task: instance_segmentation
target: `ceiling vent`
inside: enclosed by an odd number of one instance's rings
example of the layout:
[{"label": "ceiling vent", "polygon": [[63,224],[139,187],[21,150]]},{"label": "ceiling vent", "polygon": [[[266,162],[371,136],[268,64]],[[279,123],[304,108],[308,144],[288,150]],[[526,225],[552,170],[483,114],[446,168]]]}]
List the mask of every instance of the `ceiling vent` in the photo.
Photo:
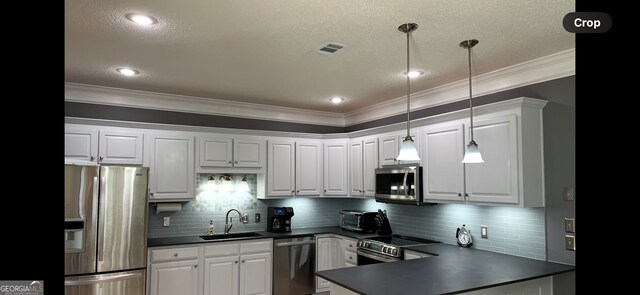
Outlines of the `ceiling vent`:
[{"label": "ceiling vent", "polygon": [[334,42],[326,42],[318,48],[315,52],[320,54],[327,55],[332,55],[339,52],[339,51],[348,46]]}]

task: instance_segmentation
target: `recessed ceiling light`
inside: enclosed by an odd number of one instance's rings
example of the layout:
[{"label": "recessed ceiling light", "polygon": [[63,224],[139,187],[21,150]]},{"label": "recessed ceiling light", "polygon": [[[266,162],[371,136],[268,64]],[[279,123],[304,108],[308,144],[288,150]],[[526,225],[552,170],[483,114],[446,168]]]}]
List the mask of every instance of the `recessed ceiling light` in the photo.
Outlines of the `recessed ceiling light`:
[{"label": "recessed ceiling light", "polygon": [[126,18],[138,24],[145,25],[149,25],[156,24],[157,20],[154,18],[150,16],[145,15],[136,13],[131,13],[126,15]]},{"label": "recessed ceiling light", "polygon": [[118,68],[116,71],[123,75],[128,76],[133,76],[139,74],[139,71],[135,70],[136,69],[126,68]]},{"label": "recessed ceiling light", "polygon": [[333,97],[329,99],[332,103],[337,104],[338,104],[344,101],[344,99],[340,97]]},{"label": "recessed ceiling light", "polygon": [[[410,78],[414,78],[425,74],[424,73],[423,71],[410,71],[408,75]],[[406,72],[404,72],[404,75],[406,75]]]}]

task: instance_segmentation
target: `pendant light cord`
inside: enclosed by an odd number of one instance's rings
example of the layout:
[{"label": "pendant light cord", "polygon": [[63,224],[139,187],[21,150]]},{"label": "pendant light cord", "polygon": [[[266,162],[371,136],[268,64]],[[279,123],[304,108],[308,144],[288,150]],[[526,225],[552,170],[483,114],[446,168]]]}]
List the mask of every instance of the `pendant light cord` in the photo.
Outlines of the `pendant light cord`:
[{"label": "pendant light cord", "polygon": [[[472,99],[472,86],[471,81],[472,77],[471,68],[471,47],[473,46],[468,46],[468,57],[469,77],[469,96],[470,114],[470,118],[471,132],[470,130],[471,136],[471,141],[474,142],[473,120]],[[471,40],[468,40],[468,44],[471,44]]]},{"label": "pendant light cord", "polygon": [[[409,41],[409,36],[410,32],[408,29],[406,33],[407,37],[407,69],[406,73],[407,79],[407,137],[411,136],[410,135],[410,85],[409,68],[410,64],[409,63],[410,56]],[[409,27],[409,23],[407,23],[406,26]]]}]

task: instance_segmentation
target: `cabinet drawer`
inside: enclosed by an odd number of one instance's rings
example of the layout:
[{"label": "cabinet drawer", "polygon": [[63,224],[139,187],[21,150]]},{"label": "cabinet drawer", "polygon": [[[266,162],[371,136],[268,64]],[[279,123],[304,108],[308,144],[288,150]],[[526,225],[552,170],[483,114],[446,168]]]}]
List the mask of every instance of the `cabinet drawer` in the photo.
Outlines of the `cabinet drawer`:
[{"label": "cabinet drawer", "polygon": [[222,243],[220,244],[212,245],[204,247],[204,254],[206,258],[211,257],[228,256],[239,255],[238,243]]},{"label": "cabinet drawer", "polygon": [[174,260],[197,259],[198,257],[198,247],[188,247],[186,248],[179,248],[165,249],[151,250],[151,262],[170,261]]},{"label": "cabinet drawer", "polygon": [[356,252],[357,245],[357,241],[355,240],[347,239],[343,239],[344,243],[345,250],[349,251]]},{"label": "cabinet drawer", "polygon": [[344,253],[345,260],[345,264],[349,265],[350,264],[357,265],[357,256],[356,252],[354,252],[346,250]]},{"label": "cabinet drawer", "polygon": [[260,253],[271,252],[273,243],[272,239],[267,239],[269,240],[258,240],[247,242],[240,244],[240,253],[242,254],[253,253]]}]

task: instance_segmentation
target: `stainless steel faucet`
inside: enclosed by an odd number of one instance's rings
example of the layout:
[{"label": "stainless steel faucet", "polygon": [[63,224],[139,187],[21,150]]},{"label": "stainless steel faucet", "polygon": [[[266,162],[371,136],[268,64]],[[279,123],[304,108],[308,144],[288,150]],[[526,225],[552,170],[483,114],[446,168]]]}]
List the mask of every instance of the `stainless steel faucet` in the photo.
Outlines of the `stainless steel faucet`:
[{"label": "stainless steel faucet", "polygon": [[248,218],[246,218],[247,220],[245,221],[242,214],[238,209],[233,208],[229,210],[228,210],[226,214],[225,219],[224,234],[228,234],[230,230],[232,227],[232,217],[230,222],[229,220],[229,213],[232,211],[234,211],[238,213],[240,217],[241,222],[246,223],[248,222]]}]

